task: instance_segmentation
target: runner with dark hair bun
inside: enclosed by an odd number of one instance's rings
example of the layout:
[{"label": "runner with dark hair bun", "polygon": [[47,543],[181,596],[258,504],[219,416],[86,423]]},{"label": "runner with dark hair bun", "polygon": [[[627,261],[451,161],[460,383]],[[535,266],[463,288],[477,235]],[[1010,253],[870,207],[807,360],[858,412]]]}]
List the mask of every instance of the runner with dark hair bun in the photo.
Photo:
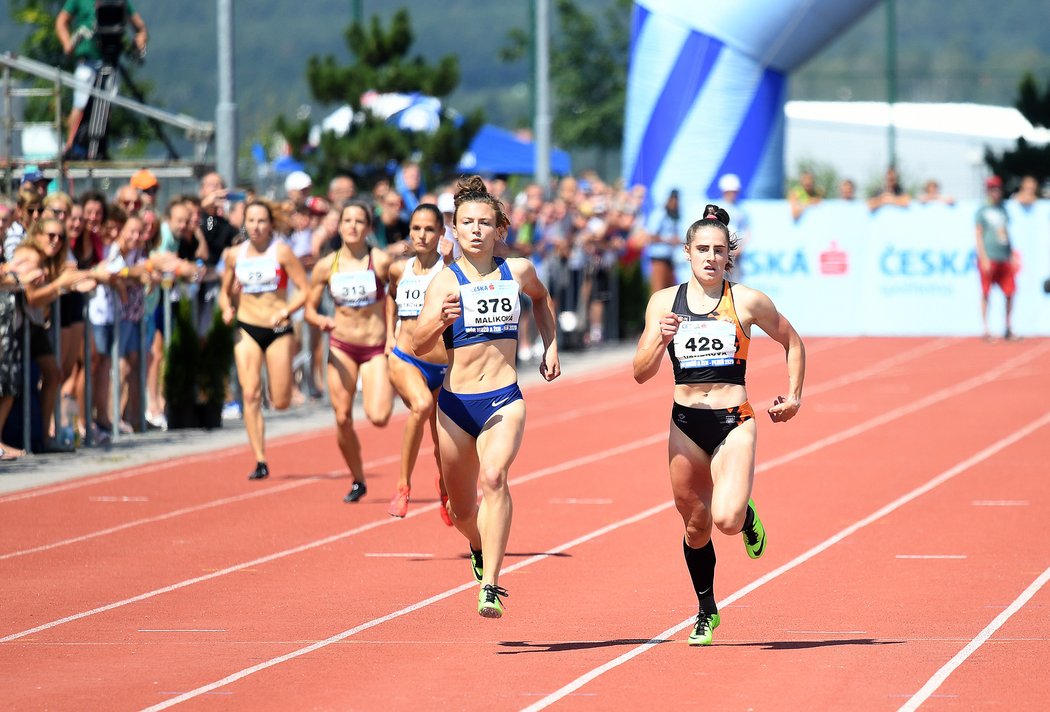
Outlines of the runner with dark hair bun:
[{"label": "runner with dark hair bun", "polygon": [[669,439],[669,471],[675,503],[685,525],[684,555],[700,609],[688,644],[709,646],[720,621],[714,591],[715,554],[711,536],[713,526],[728,535],[742,533],[748,556],[756,559],[765,552],[766,534],[751,497],[754,476],[757,426],[744,384],[751,328],[756,325],[785,348],[789,383],[787,396],[778,396],[767,412],[774,423],[792,419],[800,407],[805,369],[805,350],[798,333],[764,293],[726,280],[736,242],[728,227],[730,215],[717,205],[708,204],[703,216],[687,230],[685,245],[693,276],[686,283],[654,292],[647,305],[645,327],[634,358],[634,377],[641,384],[658,374],[665,348],[674,368],[675,384]]}]

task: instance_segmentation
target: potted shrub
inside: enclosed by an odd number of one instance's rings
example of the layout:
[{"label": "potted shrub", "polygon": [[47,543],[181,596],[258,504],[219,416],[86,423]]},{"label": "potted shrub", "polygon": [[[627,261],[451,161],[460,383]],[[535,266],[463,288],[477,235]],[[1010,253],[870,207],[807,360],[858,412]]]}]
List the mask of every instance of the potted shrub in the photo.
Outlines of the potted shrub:
[{"label": "potted shrub", "polygon": [[213,314],[210,328],[201,347],[196,372],[197,376],[198,420],[200,426],[209,429],[222,427],[222,411],[226,396],[228,376],[233,363],[234,327],[223,322],[220,311],[216,310]]},{"label": "potted shrub", "polygon": [[193,319],[192,306],[189,299],[183,299],[173,305],[171,325],[172,331],[165,359],[164,382],[166,405],[166,416],[169,429],[193,428],[198,427],[197,406],[197,373],[200,348],[197,334]]}]

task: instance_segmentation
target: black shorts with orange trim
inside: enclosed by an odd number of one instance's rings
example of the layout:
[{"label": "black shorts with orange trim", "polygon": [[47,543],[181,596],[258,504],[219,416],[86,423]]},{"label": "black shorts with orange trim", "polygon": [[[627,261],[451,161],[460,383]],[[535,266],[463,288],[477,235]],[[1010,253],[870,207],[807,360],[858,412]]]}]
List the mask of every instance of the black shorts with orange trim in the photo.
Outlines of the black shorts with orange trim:
[{"label": "black shorts with orange trim", "polygon": [[739,406],[721,409],[710,409],[692,408],[674,402],[670,422],[711,457],[716,449],[723,442],[731,431],[742,423],[754,418],[754,412],[748,401]]}]

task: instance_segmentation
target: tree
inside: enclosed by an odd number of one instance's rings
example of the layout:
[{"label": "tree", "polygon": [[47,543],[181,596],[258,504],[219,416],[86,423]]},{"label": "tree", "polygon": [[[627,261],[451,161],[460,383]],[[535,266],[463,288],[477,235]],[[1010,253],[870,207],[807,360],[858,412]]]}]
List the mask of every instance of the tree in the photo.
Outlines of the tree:
[{"label": "tree", "polygon": [[425,176],[431,180],[451,175],[474,135],[483,123],[481,111],[464,118],[446,110],[435,133],[404,131],[363,109],[362,98],[366,92],[418,93],[443,100],[455,90],[460,80],[458,59],[451,55],[443,57],[433,68],[420,56],[408,56],[414,40],[408,12],[401,9],[394,14],[388,30],[384,30],[378,17],[373,16],[368,27],[356,21],[350,24],[343,35],[355,62],[341,67],[331,55],[310,57],[305,72],[313,99],[323,104],[349,104],[355,117],[350,130],[345,136],[329,131],[324,132],[316,149],[307,144],[311,127],[308,119],[290,121],[281,116],[276,121],[276,129],[288,141],[292,155],[314,167],[315,183],[323,183],[340,171],[348,171],[365,178],[388,173],[388,163],[419,157]]},{"label": "tree", "polygon": [[[1021,136],[1014,151],[1004,151],[1001,156],[997,156],[988,148],[985,153],[985,161],[993,173],[1000,176],[1008,186],[1018,185],[1022,176],[1029,175],[1034,176],[1040,185],[1050,179],[1050,144],[1042,146],[1033,146]],[[1050,80],[1042,91],[1031,72],[1026,72],[1019,85],[1018,96],[1015,106],[1035,127],[1050,127]]]},{"label": "tree", "polygon": [[[65,55],[54,31],[56,17],[64,4],[64,0],[11,0],[10,15],[13,21],[32,28],[19,49],[20,55],[54,66],[70,70],[69,59]],[[108,124],[110,145],[129,144],[128,153],[141,153],[145,147],[144,137],[154,133],[144,118],[114,106]],[[26,121],[49,122],[55,116],[55,106],[50,98],[36,98],[28,101],[25,109]],[[153,103],[150,94],[153,87],[147,82],[142,82],[134,78],[134,69],[125,61],[124,68],[142,95],[141,103]],[[62,92],[62,106],[68,108],[72,101],[72,89],[64,88]],[[33,86],[48,87],[53,83],[42,79],[33,79]]]},{"label": "tree", "polygon": [[[626,98],[626,72],[629,50],[629,34],[632,0],[615,0],[604,14],[604,23],[579,8],[574,0],[556,0],[555,9],[557,28],[552,39],[550,70],[554,92],[553,136],[556,142],[566,147],[596,149],[601,153],[619,148],[622,144]],[[531,34],[516,27],[507,34],[507,44],[501,52],[501,60],[508,62],[518,61],[527,53]]]}]

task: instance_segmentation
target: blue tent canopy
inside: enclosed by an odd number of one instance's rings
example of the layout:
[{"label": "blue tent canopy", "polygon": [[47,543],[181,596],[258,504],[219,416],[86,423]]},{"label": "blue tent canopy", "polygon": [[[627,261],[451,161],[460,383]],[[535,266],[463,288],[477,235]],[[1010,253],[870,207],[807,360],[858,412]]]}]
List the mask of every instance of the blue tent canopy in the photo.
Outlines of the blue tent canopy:
[{"label": "blue tent canopy", "polygon": [[[533,175],[535,171],[534,143],[520,138],[510,131],[487,123],[477,133],[471,143],[469,150],[463,155],[457,168],[461,172],[480,173]],[[552,147],[551,154],[551,172],[560,175],[568,175],[571,171],[571,159],[565,151]]]}]

